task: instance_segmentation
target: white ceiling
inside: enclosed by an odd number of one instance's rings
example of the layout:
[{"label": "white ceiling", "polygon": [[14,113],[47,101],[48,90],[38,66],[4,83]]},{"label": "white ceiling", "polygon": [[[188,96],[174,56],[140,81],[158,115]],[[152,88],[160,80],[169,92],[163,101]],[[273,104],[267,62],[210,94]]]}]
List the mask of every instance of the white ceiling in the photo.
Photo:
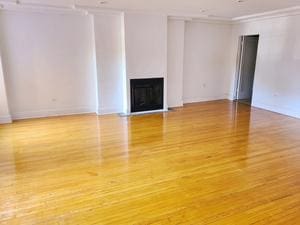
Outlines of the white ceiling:
[{"label": "white ceiling", "polygon": [[[97,7],[110,9],[131,10],[138,10],[160,12],[165,12],[171,15],[186,16],[212,16],[231,19],[232,18],[267,12],[277,10],[298,6],[300,6],[300,0],[239,0],[223,0],[0,0],[1,1],[15,2],[17,1],[21,4],[40,4],[60,6],[73,6],[74,4],[78,6]],[[104,1],[104,5],[100,3]]]}]

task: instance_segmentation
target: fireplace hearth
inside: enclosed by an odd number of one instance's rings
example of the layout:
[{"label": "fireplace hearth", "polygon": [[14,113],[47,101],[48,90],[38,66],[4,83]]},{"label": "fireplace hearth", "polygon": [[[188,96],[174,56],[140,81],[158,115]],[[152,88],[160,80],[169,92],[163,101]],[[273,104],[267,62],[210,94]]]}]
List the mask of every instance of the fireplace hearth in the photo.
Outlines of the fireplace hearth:
[{"label": "fireplace hearth", "polygon": [[162,78],[151,78],[147,79],[131,79],[130,81],[131,95],[131,113],[138,112],[151,111],[158,110],[162,110],[164,106],[163,102],[164,90],[164,79]]}]

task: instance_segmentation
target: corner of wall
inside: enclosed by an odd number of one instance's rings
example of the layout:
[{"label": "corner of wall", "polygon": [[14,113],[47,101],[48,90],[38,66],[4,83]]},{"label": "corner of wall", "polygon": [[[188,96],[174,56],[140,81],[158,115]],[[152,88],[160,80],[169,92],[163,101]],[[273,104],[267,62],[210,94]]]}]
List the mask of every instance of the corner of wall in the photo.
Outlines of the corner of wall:
[{"label": "corner of wall", "polygon": [[256,101],[254,100],[252,104],[252,106],[257,108],[273,112],[292,117],[300,119],[300,111],[297,111],[287,108],[277,105],[273,105],[260,101]]},{"label": "corner of wall", "polygon": [[122,12],[121,17],[121,38],[122,44],[121,42],[122,50],[122,78],[123,88],[122,86],[123,92],[123,98],[122,100],[123,104],[122,109],[122,113],[127,114],[129,113],[130,104],[127,98],[128,93],[127,92],[128,87],[129,85],[127,77],[126,57],[126,48],[125,23],[125,14],[126,13]]},{"label": "corner of wall", "polygon": [[2,63],[1,54],[0,56],[0,124],[11,123],[12,123],[12,118],[10,114],[10,110],[9,110],[7,94],[6,89],[5,83],[3,70]]},{"label": "corner of wall", "polygon": [[93,53],[93,70],[96,88],[95,90],[96,100],[96,106],[94,111],[97,112],[97,110],[100,104],[99,101],[100,101],[99,96],[99,79],[98,75],[97,60],[96,44],[95,31],[95,19],[93,14],[89,14],[89,17],[91,21],[91,33]]},{"label": "corner of wall", "polygon": [[113,114],[124,113],[119,110],[121,109],[115,108],[99,108],[97,112],[98,117],[99,116],[102,115],[106,115]]},{"label": "corner of wall", "polygon": [[9,115],[5,115],[7,116],[0,116],[0,124],[7,124],[12,123],[12,117]]}]

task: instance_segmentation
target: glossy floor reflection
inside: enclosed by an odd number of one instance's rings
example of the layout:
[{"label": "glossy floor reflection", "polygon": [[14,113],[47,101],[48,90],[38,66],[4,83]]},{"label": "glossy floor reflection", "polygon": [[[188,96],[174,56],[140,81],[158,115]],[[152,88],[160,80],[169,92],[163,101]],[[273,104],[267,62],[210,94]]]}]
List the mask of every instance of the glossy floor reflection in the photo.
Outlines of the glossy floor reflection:
[{"label": "glossy floor reflection", "polygon": [[165,114],[158,114],[130,117],[85,115],[18,121],[12,125],[0,125],[0,224],[182,224],[267,224],[280,224],[285,225],[300,224],[300,120],[253,108],[246,105],[224,101],[212,102],[188,105]]}]

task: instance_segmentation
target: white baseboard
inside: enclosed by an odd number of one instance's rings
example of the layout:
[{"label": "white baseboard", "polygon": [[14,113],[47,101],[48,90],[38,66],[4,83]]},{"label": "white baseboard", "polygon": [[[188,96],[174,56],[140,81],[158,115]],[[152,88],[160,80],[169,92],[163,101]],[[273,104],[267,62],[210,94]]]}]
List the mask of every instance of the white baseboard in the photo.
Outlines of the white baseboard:
[{"label": "white baseboard", "polygon": [[122,109],[116,108],[99,108],[97,114],[100,115],[116,114],[121,113],[122,111]]},{"label": "white baseboard", "polygon": [[173,104],[168,104],[168,108],[172,108],[183,107],[183,102],[179,102],[181,103]]},{"label": "white baseboard", "polygon": [[235,99],[235,95],[233,93],[229,93],[226,98],[231,101],[234,101]]},{"label": "white baseboard", "polygon": [[252,103],[252,106],[258,108],[274,112],[281,114],[300,119],[300,111],[296,111],[291,109],[289,109],[279,106],[266,104],[264,103],[255,101],[255,102]]},{"label": "white baseboard", "polygon": [[83,107],[81,108],[75,108],[55,109],[43,110],[35,111],[17,112],[12,114],[12,118],[13,120],[24,119],[36,118],[51,117],[56,116],[73,115],[80,114],[95,113],[95,108]]},{"label": "white baseboard", "polygon": [[0,116],[0,124],[7,124],[12,123],[12,119],[10,115],[5,115],[7,116]]},{"label": "white baseboard", "polygon": [[218,96],[203,97],[189,98],[184,99],[184,104],[191,103],[204,102],[209,101],[213,101],[227,99],[229,98],[227,94],[226,95]]}]

